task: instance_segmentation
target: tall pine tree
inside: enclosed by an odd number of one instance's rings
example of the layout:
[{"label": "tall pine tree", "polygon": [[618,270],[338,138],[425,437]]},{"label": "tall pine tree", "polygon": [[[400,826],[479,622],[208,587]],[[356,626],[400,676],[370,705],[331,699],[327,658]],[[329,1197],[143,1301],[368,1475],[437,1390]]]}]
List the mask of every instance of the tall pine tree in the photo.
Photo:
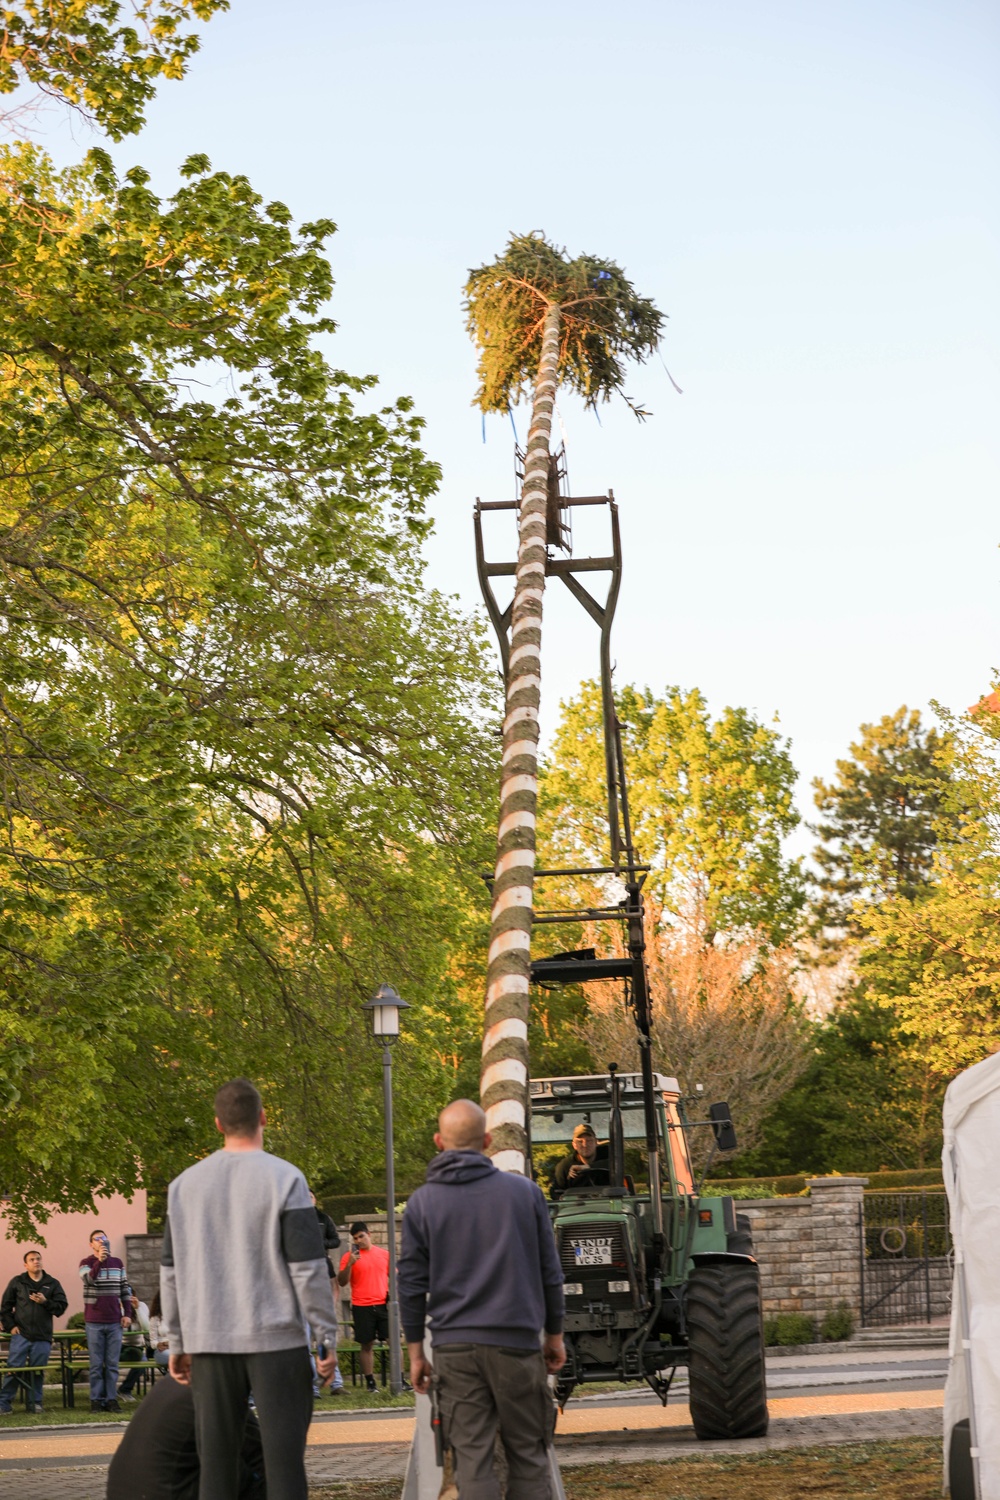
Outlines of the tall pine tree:
[{"label": "tall pine tree", "polygon": [[810,828],[820,839],[813,856],[820,873],[815,879],[814,924],[823,948],[837,948],[861,935],[858,909],[896,895],[912,896],[929,881],[950,777],[951,742],[948,735],[923,725],[919,711],[903,706],[872,724],[863,724],[847,758],[836,761],[836,777],[828,784],[817,778],[813,784],[820,820]]}]

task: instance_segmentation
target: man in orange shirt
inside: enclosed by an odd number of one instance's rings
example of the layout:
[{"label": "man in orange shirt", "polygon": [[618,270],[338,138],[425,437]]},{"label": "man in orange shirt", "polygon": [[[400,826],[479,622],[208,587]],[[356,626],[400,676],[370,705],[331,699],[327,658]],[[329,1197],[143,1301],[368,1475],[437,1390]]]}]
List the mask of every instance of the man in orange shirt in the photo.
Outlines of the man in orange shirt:
[{"label": "man in orange shirt", "polygon": [[350,1281],[353,1324],[355,1337],[361,1348],[361,1366],[368,1391],[378,1390],[374,1375],[373,1346],[376,1338],[386,1341],[388,1337],[388,1312],[387,1308],[389,1259],[388,1251],[372,1244],[366,1223],[358,1221],[350,1225],[350,1234],[354,1246],[341,1257],[337,1279],[340,1286],[345,1287]]}]

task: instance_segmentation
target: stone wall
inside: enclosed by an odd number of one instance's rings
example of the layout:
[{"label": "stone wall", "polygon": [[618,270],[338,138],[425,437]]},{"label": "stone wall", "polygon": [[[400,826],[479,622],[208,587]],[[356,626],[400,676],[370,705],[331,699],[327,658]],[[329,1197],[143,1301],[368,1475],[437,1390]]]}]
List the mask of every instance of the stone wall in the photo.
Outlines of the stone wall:
[{"label": "stone wall", "polygon": [[148,1304],[159,1287],[159,1269],[163,1235],[158,1234],[132,1235],[125,1236],[125,1261],[130,1283],[136,1295]]},{"label": "stone wall", "polygon": [[[761,1273],[764,1315],[795,1312],[818,1318],[844,1300],[860,1327],[860,1217],[865,1177],[828,1177],[809,1180],[810,1196],[736,1202],[736,1210],[750,1219]],[[139,1296],[148,1301],[158,1284],[161,1235],[131,1235],[126,1238],[128,1271]],[[388,1245],[387,1215],[371,1214],[365,1216],[374,1244]],[[944,1302],[947,1290],[945,1274],[934,1272],[935,1304]],[[339,1226],[342,1250],[334,1255],[335,1265],[349,1242],[346,1226]],[[400,1220],[396,1218],[397,1244]]]},{"label": "stone wall", "polygon": [[828,1177],[809,1179],[810,1196],[736,1202],[736,1211],[751,1219],[756,1255],[760,1265],[765,1316],[793,1312],[819,1318],[842,1302],[846,1302],[859,1326],[861,1317],[860,1220],[866,1177]]}]

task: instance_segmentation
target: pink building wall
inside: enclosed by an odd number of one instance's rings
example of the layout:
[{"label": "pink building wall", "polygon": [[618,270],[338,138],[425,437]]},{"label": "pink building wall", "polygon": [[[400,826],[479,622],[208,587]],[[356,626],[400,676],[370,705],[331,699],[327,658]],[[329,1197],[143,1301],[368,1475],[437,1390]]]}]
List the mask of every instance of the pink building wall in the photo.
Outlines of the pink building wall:
[{"label": "pink building wall", "polygon": [[125,1259],[125,1235],[147,1233],[147,1203],[145,1190],[136,1191],[130,1203],[119,1194],[95,1199],[95,1210],[84,1213],[55,1213],[42,1228],[45,1242],[7,1238],[7,1222],[0,1203],[0,1292],[12,1276],[24,1271],[23,1256],[30,1249],[39,1249],[42,1253],[44,1269],[60,1280],[68,1299],[67,1315],[55,1321],[55,1328],[64,1328],[71,1313],[83,1311],[82,1288],[78,1273],[79,1261],[90,1252],[89,1236],[94,1229],[101,1227],[109,1237],[112,1255]]}]

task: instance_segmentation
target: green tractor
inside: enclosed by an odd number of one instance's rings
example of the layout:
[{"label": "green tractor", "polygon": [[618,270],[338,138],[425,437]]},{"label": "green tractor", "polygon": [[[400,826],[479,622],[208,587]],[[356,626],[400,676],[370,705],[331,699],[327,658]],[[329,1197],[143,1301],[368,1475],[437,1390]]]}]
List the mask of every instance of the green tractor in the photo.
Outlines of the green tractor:
[{"label": "green tractor", "polygon": [[[702,1440],[762,1436],[768,1424],[759,1277],[747,1218],[734,1212],[733,1198],[698,1196],[693,1179],[684,1104],[676,1079],[653,1073],[649,1111],[641,1074],[618,1074],[614,1069],[607,1075],[532,1080],[532,1154],[537,1177],[549,1185],[553,1226],[565,1277],[567,1362],[556,1386],[561,1405],[577,1385],[602,1381],[645,1381],[665,1404],[676,1369],[687,1365],[691,1416],[696,1434]],[[724,1148],[735,1144],[727,1106],[714,1106],[710,1123]],[[575,1131],[593,1160],[585,1166],[571,1149]],[[646,1150],[649,1114],[655,1130],[657,1160]]]},{"label": "green tractor", "polygon": [[[768,1423],[759,1277],[748,1220],[736,1214],[731,1197],[701,1197],[692,1173],[689,1132],[703,1123],[716,1137],[711,1152],[732,1150],[737,1143],[727,1104],[711,1105],[707,1122],[690,1121],[676,1079],[653,1072],[650,998],[645,958],[643,887],[650,866],[638,863],[633,843],[621,733],[612,689],[611,628],[621,584],[622,558],[618,509],[613,494],[575,498],[562,493],[566,470],[559,454],[551,457],[546,571],[561,580],[599,628],[604,752],[606,766],[609,863],[587,868],[533,870],[535,883],[585,877],[602,892],[597,904],[575,909],[538,903],[534,926],[614,924],[618,941],[532,960],[531,981],[544,987],[618,981],[636,1026],[641,1071],[620,1076],[612,1065],[606,1075],[536,1079],[530,1082],[532,1165],[535,1177],[549,1185],[553,1224],[565,1276],[567,1361],[556,1388],[561,1404],[578,1384],[613,1381],[647,1382],[664,1403],[677,1367],[687,1366],[690,1408],[696,1433],[702,1440],[762,1436]],[[511,605],[503,610],[493,591],[492,578],[515,574],[515,561],[488,562],[483,537],[484,511],[517,511],[515,501],[475,505],[475,529],[478,572],[486,606],[496,630],[506,677],[510,648]],[[570,514],[576,506],[607,507],[611,550],[601,557],[555,557],[572,551]],[[577,1127],[592,1141],[593,1160],[584,1171],[569,1155]],[[611,575],[603,604],[585,586],[601,571]]]}]

